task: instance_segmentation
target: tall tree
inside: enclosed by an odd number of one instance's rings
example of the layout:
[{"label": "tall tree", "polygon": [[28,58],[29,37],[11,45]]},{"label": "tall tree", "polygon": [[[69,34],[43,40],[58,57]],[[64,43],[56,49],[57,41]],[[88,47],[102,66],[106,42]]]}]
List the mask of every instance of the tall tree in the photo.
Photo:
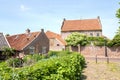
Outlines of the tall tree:
[{"label": "tall tree", "polygon": [[116,35],[120,35],[120,27],[119,27],[116,33]]},{"label": "tall tree", "polygon": [[[112,41],[113,42],[113,46],[120,46],[120,27],[119,27]],[[119,20],[119,25],[120,23],[120,8],[119,8],[116,13],[116,16]],[[119,4],[120,4],[120,3],[119,2]]]},{"label": "tall tree", "polygon": [[112,41],[113,42],[113,46],[120,46],[120,26],[117,31],[115,36],[114,37]]},{"label": "tall tree", "polygon": [[65,39],[68,45],[75,46],[79,45],[78,44],[82,45],[86,45],[87,43],[87,36],[86,36],[83,34],[77,33],[79,32],[75,32],[71,34]]}]

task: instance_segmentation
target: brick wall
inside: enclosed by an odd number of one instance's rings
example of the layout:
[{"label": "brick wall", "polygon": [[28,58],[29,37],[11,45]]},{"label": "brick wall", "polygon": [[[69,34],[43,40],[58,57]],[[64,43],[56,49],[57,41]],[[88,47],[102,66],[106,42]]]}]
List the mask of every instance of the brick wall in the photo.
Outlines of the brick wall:
[{"label": "brick wall", "polygon": [[44,47],[46,47],[46,53],[48,53],[49,49],[49,40],[44,32],[41,32],[40,35],[27,46],[24,48],[24,53],[31,53],[29,51],[29,47],[32,47],[30,46],[35,47],[35,51],[33,52],[38,53],[42,53],[43,52],[42,49]]},{"label": "brick wall", "polygon": [[[95,55],[100,56],[105,56],[105,48],[103,45],[102,47],[98,46],[82,46],[81,45],[80,50],[79,52],[78,47],[71,47],[72,51],[76,51],[81,53],[82,54],[86,56],[97,56]],[[109,57],[120,57],[120,46],[118,47],[114,47],[108,48],[107,46],[107,53]]]},{"label": "brick wall", "polygon": [[74,32],[77,32],[90,36],[92,35],[90,35],[92,32],[93,36],[97,36],[98,33],[100,37],[101,35],[102,37],[102,31],[98,30],[93,31],[95,30],[91,31],[74,31],[68,32],[70,31],[66,32],[61,32],[61,35],[63,39],[67,38],[67,36]]}]

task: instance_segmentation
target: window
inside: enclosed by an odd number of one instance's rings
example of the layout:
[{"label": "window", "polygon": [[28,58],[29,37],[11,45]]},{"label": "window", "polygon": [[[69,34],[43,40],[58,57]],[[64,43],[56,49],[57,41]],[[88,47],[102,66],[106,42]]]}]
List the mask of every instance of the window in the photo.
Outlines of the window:
[{"label": "window", "polygon": [[60,46],[58,43],[57,46]]},{"label": "window", "polygon": [[32,46],[30,47],[29,48],[30,54],[34,54],[35,49],[36,48]]},{"label": "window", "polygon": [[97,35],[98,36],[100,36],[98,32]]},{"label": "window", "polygon": [[90,36],[93,36],[93,33],[90,33]]},{"label": "window", "polygon": [[46,47],[42,47],[42,53],[46,53]]}]

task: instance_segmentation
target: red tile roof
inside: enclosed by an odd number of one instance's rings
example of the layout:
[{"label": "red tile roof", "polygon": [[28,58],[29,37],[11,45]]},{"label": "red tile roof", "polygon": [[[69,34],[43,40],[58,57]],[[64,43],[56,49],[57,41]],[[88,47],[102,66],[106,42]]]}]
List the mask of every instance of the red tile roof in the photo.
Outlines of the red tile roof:
[{"label": "red tile roof", "polygon": [[11,47],[17,50],[22,50],[36,38],[40,33],[41,32],[30,32],[29,34],[25,33],[24,34],[20,34],[9,36],[8,35],[7,39]]},{"label": "red tile roof", "polygon": [[91,19],[77,20],[64,20],[63,24],[61,28],[61,31],[78,31],[91,30],[102,30],[102,26],[99,18],[95,19]]},{"label": "red tile roof", "polygon": [[65,39],[64,41],[61,36],[59,34],[49,31],[47,31],[46,34],[49,39],[54,38],[58,39],[63,45],[66,45]]}]

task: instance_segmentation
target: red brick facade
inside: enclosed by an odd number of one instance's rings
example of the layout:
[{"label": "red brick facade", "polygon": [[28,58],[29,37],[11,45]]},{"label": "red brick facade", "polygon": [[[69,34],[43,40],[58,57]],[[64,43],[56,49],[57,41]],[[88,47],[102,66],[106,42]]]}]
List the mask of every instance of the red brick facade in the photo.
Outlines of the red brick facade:
[{"label": "red brick facade", "polygon": [[[71,47],[72,51],[76,51],[79,52],[85,56],[97,56],[95,55],[100,56],[105,56],[105,48],[103,45],[102,47],[96,46],[81,46],[79,51],[78,47]],[[114,47],[108,48],[107,46],[107,53],[108,57],[120,57],[120,46],[118,47]]]},{"label": "red brick facade", "polygon": [[45,33],[44,32],[43,28],[42,30],[41,28],[41,32],[30,32],[29,28],[28,30],[27,28],[26,33],[20,34],[9,36],[7,37],[8,43],[9,41],[10,46],[21,53],[27,54],[32,53],[30,54],[37,53],[47,53],[49,50],[49,40]]}]

